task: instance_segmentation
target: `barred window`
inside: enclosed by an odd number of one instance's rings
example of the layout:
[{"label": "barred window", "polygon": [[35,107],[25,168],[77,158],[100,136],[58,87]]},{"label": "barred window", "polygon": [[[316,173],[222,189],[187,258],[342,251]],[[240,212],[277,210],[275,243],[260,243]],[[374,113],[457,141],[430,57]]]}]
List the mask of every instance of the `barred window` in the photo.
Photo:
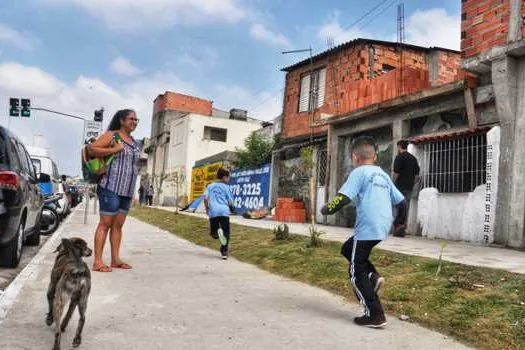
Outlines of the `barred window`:
[{"label": "barred window", "polygon": [[423,187],[426,188],[430,187],[437,188],[440,193],[461,193],[472,192],[476,187],[485,183],[487,174],[487,145],[486,134],[475,135],[453,139],[436,141],[424,144],[423,171]]},{"label": "barred window", "polygon": [[317,168],[318,180],[318,186],[321,187],[326,186],[327,174],[327,150],[320,150],[318,153],[318,158],[317,162],[318,170]]}]

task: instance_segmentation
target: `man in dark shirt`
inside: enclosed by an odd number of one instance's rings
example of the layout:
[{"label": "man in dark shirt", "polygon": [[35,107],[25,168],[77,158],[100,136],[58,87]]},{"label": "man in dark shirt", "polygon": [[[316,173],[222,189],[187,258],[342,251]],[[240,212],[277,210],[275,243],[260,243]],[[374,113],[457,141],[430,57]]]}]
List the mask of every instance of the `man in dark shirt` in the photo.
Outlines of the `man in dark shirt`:
[{"label": "man in dark shirt", "polygon": [[[398,189],[404,196],[409,206],[414,185],[418,181],[420,170],[417,159],[407,151],[408,145],[408,141],[400,141],[397,143],[398,153],[394,162],[393,179],[395,184]],[[406,220],[405,223],[395,228],[394,236],[404,237],[406,228]],[[406,218],[408,218],[407,214]]]}]

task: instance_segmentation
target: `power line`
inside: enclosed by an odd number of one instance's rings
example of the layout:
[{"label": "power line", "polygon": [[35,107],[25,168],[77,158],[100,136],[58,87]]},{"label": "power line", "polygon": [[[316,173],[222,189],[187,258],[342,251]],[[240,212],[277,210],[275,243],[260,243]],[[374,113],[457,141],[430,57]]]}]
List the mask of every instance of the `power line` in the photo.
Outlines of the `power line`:
[{"label": "power line", "polygon": [[[384,4],[388,2],[390,0],[383,0],[378,4],[368,11],[354,22],[342,28],[342,31],[344,31],[352,27],[353,27],[359,23],[367,17]],[[344,34],[342,33],[332,39],[335,39],[340,36]]]},{"label": "power line", "polygon": [[359,28],[359,30],[361,30],[363,29],[370,24],[387,10],[392,7],[392,6],[398,2],[398,0],[393,0],[389,5],[384,8],[378,13],[369,21]]}]

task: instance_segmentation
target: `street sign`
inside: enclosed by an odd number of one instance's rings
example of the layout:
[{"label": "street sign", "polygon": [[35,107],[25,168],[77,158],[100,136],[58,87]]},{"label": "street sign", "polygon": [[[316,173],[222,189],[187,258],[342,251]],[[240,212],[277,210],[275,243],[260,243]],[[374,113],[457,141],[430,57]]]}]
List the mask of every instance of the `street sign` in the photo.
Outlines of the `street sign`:
[{"label": "street sign", "polygon": [[102,123],[100,122],[86,120],[84,123],[84,132],[83,137],[84,135],[83,142],[93,137],[98,138],[102,133]]},{"label": "street sign", "polygon": [[20,113],[20,100],[16,98],[10,98],[10,117],[19,117]]},{"label": "street sign", "polygon": [[31,114],[31,104],[30,99],[21,99],[21,105],[22,107],[21,112],[21,116],[23,117],[27,117],[29,118]]}]

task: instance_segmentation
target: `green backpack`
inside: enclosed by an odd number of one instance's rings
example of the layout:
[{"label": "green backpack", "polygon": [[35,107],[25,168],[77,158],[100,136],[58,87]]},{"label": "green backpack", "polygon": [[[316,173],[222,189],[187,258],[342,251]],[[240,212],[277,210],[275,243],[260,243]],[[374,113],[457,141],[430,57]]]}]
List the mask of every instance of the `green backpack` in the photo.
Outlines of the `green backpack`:
[{"label": "green backpack", "polygon": [[[98,184],[106,173],[111,163],[114,159],[116,155],[112,155],[105,157],[91,157],[89,153],[89,146],[96,140],[93,138],[86,141],[86,145],[82,148],[81,152],[82,170],[84,182],[92,184]],[[123,142],[118,132],[113,133],[113,140],[116,144]]]}]

